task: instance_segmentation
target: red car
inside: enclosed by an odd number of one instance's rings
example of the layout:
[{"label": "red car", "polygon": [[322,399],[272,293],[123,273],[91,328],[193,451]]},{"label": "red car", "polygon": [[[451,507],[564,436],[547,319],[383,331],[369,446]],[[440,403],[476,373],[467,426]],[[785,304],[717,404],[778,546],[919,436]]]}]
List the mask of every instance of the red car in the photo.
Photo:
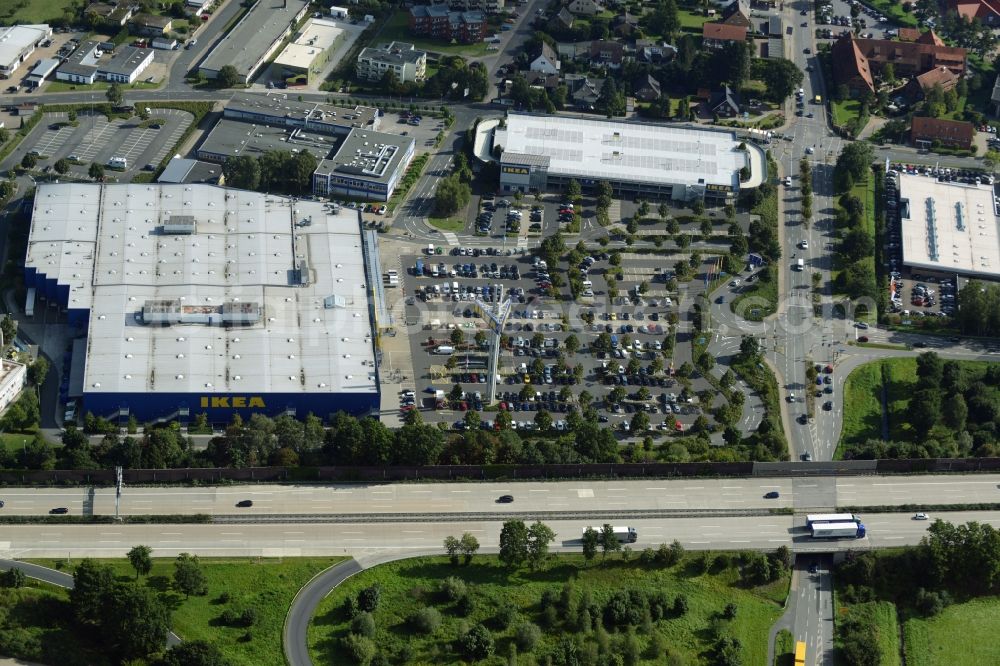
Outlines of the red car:
[{"label": "red car", "polygon": [[869,338],[866,336],[860,336],[858,339],[858,341],[862,343],[866,343],[869,342]]}]

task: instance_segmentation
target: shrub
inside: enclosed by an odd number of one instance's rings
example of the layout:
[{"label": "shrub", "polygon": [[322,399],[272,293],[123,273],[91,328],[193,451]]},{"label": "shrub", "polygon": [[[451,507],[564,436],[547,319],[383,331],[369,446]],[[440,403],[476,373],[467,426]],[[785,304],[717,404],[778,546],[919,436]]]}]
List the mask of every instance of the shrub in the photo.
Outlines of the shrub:
[{"label": "shrub", "polygon": [[459,599],[456,605],[456,609],[459,614],[464,617],[468,617],[474,613],[476,605],[474,599],[471,594],[466,594]]},{"label": "shrub", "polygon": [[376,630],[376,625],[373,616],[368,611],[361,611],[353,619],[351,623],[351,632],[358,635],[368,637],[373,637]]},{"label": "shrub", "polygon": [[541,631],[538,626],[530,622],[523,622],[516,627],[514,634],[514,640],[520,651],[529,652],[538,644],[541,637]]},{"label": "shrub", "polygon": [[674,599],[673,610],[673,614],[676,616],[682,616],[687,613],[689,606],[687,598],[685,595],[679,595]]},{"label": "shrub", "polygon": [[256,609],[250,607],[240,610],[229,608],[224,611],[220,617],[221,622],[226,625],[232,627],[251,627],[257,622],[258,616]]},{"label": "shrub", "polygon": [[353,618],[360,611],[356,597],[351,596],[344,599],[342,608],[344,615],[348,618]]},{"label": "shrub", "polygon": [[439,629],[442,620],[441,614],[436,608],[430,607],[426,607],[415,612],[410,619],[410,623],[416,631],[429,635],[434,633]]},{"label": "shrub", "polygon": [[737,612],[737,608],[735,604],[730,602],[726,606],[722,613],[722,618],[729,620],[735,619]]},{"label": "shrub", "polygon": [[464,580],[453,576],[449,576],[440,583],[439,590],[442,596],[446,601],[455,602],[467,596],[468,592],[467,586]]},{"label": "shrub", "polygon": [[370,638],[354,634],[350,634],[341,640],[344,648],[352,658],[353,662],[359,666],[369,666],[376,653],[376,648],[375,644]]},{"label": "shrub", "polygon": [[495,648],[493,637],[489,630],[481,624],[477,624],[466,632],[459,636],[458,642],[458,646],[462,653],[468,658],[472,660],[481,660],[492,656]]},{"label": "shrub", "polygon": [[493,620],[498,630],[505,630],[514,624],[518,616],[518,612],[516,607],[509,603],[504,603],[498,608]]},{"label": "shrub", "polygon": [[376,583],[363,589],[358,593],[357,602],[358,608],[363,611],[374,612],[377,608],[380,601],[381,593],[380,584]]}]

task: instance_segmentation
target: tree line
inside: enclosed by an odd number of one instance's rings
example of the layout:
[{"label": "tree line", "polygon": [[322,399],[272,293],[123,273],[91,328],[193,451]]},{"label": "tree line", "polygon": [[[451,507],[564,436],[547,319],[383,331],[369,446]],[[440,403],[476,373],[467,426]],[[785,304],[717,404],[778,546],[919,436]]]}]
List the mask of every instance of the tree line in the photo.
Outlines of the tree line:
[{"label": "tree line", "polygon": [[852,298],[868,297],[874,300],[878,298],[874,263],[874,230],[867,227],[867,215],[874,215],[875,211],[866,211],[866,203],[850,193],[856,183],[865,183],[872,177],[871,166],[874,157],[870,143],[862,141],[846,144],[837,160],[834,170],[834,188],[840,197],[835,219],[838,235],[836,259],[841,270],[837,278],[838,288]]},{"label": "tree line", "polygon": [[318,165],[316,157],[306,149],[296,152],[277,150],[269,150],[259,156],[242,155],[228,157],[224,163],[222,170],[227,186],[242,189],[266,192],[283,192],[305,194],[312,192],[312,177]]},{"label": "tree line", "polygon": [[958,295],[958,302],[959,306],[956,316],[956,321],[962,333],[971,335],[993,337],[1000,335],[1000,285],[971,279],[968,284],[962,288]]}]

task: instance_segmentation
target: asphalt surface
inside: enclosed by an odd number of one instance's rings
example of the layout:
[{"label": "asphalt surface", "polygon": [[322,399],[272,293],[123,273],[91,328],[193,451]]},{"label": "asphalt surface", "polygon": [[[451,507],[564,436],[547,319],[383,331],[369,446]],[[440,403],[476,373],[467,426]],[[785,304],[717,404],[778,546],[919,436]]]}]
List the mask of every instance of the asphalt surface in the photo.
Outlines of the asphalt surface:
[{"label": "asphalt surface", "polygon": [[[0,559],[0,570],[18,569],[24,572],[26,576],[60,587],[73,590],[74,584],[73,575],[52,569],[29,563],[6,559]],[[168,647],[180,644],[182,640],[172,632],[168,632],[167,643]]]},{"label": "asphalt surface", "polygon": [[[502,481],[467,483],[271,486],[267,485],[177,488],[124,487],[121,499],[122,515],[171,514],[212,514],[252,518],[256,515],[321,515],[438,514],[481,513],[568,512],[724,509],[732,510],[790,508],[801,511],[846,506],[969,504],[1000,502],[1000,474],[967,475],[803,477],[704,479],[578,480],[543,482]],[[114,515],[115,488],[7,488],[0,493],[5,505],[1,512],[12,515],[45,515],[54,507],[68,507],[70,515]],[[498,496],[512,494],[515,501],[508,504],[497,503]],[[253,501],[252,508],[238,508],[236,503],[248,499]],[[764,493],[777,490],[781,497],[765,500]],[[120,527],[103,526],[110,533]]]},{"label": "asphalt surface", "polygon": [[312,662],[309,656],[307,635],[310,622],[320,602],[337,586],[350,577],[362,571],[363,567],[354,558],[340,563],[318,574],[312,579],[298,592],[291,605],[287,614],[283,632],[283,643],[286,660],[291,666],[310,666]]}]

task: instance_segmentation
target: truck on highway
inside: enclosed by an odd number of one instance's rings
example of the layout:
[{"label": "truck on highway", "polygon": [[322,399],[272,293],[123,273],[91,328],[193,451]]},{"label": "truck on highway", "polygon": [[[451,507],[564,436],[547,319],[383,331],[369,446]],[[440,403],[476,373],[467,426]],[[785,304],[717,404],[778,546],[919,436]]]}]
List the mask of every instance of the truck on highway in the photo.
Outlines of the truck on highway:
[{"label": "truck on highway", "polygon": [[[617,538],[620,543],[633,543],[637,541],[637,531],[635,527],[619,526],[614,526],[613,528],[615,537]],[[585,535],[588,529],[592,529],[600,535],[605,527],[602,526],[593,526],[583,528],[582,533]]]},{"label": "truck on highway", "polygon": [[803,641],[797,641],[796,643],[794,657],[794,666],[805,666],[806,662],[806,643]]},{"label": "truck on highway", "polygon": [[849,522],[860,522],[860,516],[848,513],[840,513],[838,514],[808,514],[806,517],[806,525],[810,526],[814,523],[826,523]]},{"label": "truck on highway", "polygon": [[866,528],[861,522],[841,522],[839,523],[814,523],[810,526],[812,538],[827,538],[831,539],[842,538],[864,538],[866,534]]}]

